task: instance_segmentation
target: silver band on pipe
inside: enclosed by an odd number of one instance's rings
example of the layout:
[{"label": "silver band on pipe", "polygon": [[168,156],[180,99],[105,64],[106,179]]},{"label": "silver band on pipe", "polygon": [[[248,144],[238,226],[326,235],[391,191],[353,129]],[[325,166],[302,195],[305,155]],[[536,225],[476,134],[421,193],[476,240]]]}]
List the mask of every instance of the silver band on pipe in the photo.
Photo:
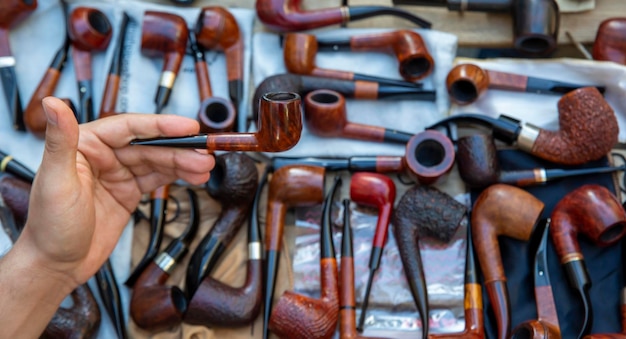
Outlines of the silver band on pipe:
[{"label": "silver band on pipe", "polygon": [[528,124],[524,124],[521,129],[521,130],[517,139],[517,144],[518,148],[522,150],[527,152],[531,152],[533,148],[534,144],[537,139],[539,135],[540,130],[538,127]]},{"label": "silver band on pipe", "polygon": [[174,83],[176,78],[176,73],[175,73],[171,71],[164,71],[161,75],[159,83],[159,87],[160,86],[168,88],[173,88]]},{"label": "silver band on pipe", "polygon": [[262,255],[261,244],[260,242],[253,242],[248,244],[248,259],[251,260],[260,260],[262,259]]},{"label": "silver band on pipe", "polygon": [[159,254],[155,260],[155,264],[165,272],[168,273],[172,270],[176,263],[175,259],[168,254],[164,252],[163,252]]},{"label": "silver band on pipe", "polygon": [[11,67],[16,65],[16,61],[14,56],[3,56],[5,57],[0,57],[0,68]]}]

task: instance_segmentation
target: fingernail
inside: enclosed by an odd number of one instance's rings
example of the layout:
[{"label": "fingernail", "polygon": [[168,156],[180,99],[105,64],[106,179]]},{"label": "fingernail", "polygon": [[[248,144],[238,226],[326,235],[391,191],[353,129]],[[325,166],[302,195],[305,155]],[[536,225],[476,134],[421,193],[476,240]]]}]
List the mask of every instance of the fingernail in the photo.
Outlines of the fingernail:
[{"label": "fingernail", "polygon": [[42,101],[43,108],[46,114],[47,121],[48,123],[56,126],[58,122],[58,116],[55,110],[50,108],[49,109],[50,105],[49,101],[52,99],[44,98]]}]

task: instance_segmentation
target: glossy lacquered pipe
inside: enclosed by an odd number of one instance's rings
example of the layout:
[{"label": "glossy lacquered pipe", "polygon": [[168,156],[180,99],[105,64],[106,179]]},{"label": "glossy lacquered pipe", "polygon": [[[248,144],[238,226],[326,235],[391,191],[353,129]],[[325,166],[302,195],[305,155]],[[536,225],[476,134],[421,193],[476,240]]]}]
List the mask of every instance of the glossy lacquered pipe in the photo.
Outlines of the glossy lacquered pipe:
[{"label": "glossy lacquered pipe", "polygon": [[592,321],[592,311],[588,291],[591,286],[591,282],[577,238],[579,234],[584,235],[598,246],[610,246],[620,240],[626,233],[626,214],[620,202],[607,188],[597,185],[584,185],[566,195],[557,203],[551,215],[552,224],[550,234],[560,261],[567,275],[570,286],[580,294],[584,307],[585,316],[578,338],[590,333]]},{"label": "glossy lacquered pipe", "polygon": [[186,21],[180,16],[170,13],[155,11],[146,11],[143,18],[141,38],[141,53],[147,57],[163,59],[163,65],[156,95],[154,100],[157,107],[157,112],[160,112],[166,105],[169,99],[174,83],[176,79],[186,51],[188,36],[188,30]]},{"label": "glossy lacquered pipe", "polygon": [[331,338],[336,330],[339,312],[339,291],[338,272],[332,235],[331,211],[334,199],[341,183],[341,177],[336,177],[333,185],[323,202],[320,232],[320,298],[316,299],[298,294],[291,291],[285,291],[276,304],[272,312],[269,325],[270,330],[282,338]]},{"label": "glossy lacquered pipe", "polygon": [[72,302],[72,306],[68,308],[60,307],[53,317],[40,338],[48,339],[65,338],[92,338],[97,335],[101,321],[101,315],[95,298],[91,290],[85,283],[77,287],[70,295]]},{"label": "glossy lacquered pipe", "polygon": [[595,39],[593,44],[592,55],[594,60],[611,61],[619,64],[626,65],[626,18],[614,17],[616,18],[609,18],[601,22],[598,27]]},{"label": "glossy lacquered pipe", "polygon": [[419,26],[430,29],[431,23],[406,11],[397,8],[385,6],[345,6],[315,10],[304,10],[302,7],[302,0],[256,0],[256,11],[259,18],[262,22],[272,30],[281,32],[290,31],[300,31],[340,24],[382,15],[390,15],[405,19]]},{"label": "glossy lacquered pipe", "polygon": [[116,114],[116,107],[123,61],[124,47],[127,29],[130,18],[126,12],[123,12],[121,22],[119,28],[119,35],[116,43],[114,47],[113,55],[104,89],[99,112],[99,118],[103,118]]},{"label": "glossy lacquered pipe", "polygon": [[205,149],[212,150],[238,151],[275,152],[285,151],[295,146],[299,140],[302,128],[301,97],[295,93],[277,92],[275,93],[266,93],[262,98],[257,122],[258,130],[252,133],[230,133],[226,132],[205,134],[183,137],[144,139],[133,140],[131,144]]},{"label": "glossy lacquered pipe", "polygon": [[403,132],[378,126],[349,122],[347,116],[345,98],[339,93],[331,90],[323,89],[319,89],[311,92],[306,95],[304,105],[304,115],[307,128],[313,134],[324,137],[341,137],[346,138],[382,142],[390,142],[406,144],[413,135],[413,133]]},{"label": "glossy lacquered pipe", "polygon": [[405,81],[386,78],[363,74],[340,70],[319,68],[316,64],[316,57],[319,49],[319,45],[316,36],[310,34],[298,33],[288,33],[284,35],[283,46],[283,54],[285,67],[289,72],[302,75],[308,75],[345,80],[361,80],[377,82],[381,85],[401,86],[410,87],[421,87],[420,84]]},{"label": "glossy lacquered pipe", "polygon": [[200,213],[197,195],[193,189],[188,188],[187,192],[190,202],[189,223],[185,230],[166,247],[159,255],[142,273],[133,287],[130,303],[130,314],[135,323],[141,328],[152,331],[158,331],[170,328],[180,323],[187,308],[187,300],[182,290],[177,286],[169,286],[165,284],[172,271],[188,251],[188,247],[195,236],[199,227],[200,219]]},{"label": "glossy lacquered pipe", "polygon": [[113,33],[112,25],[106,15],[98,9],[87,7],[76,7],[70,15],[68,25],[68,34],[71,41],[72,48],[71,53],[78,85],[79,97],[79,106],[77,119],[79,123],[83,123],[97,119],[94,111],[93,96],[92,53],[105,50],[108,46]]},{"label": "glossy lacquered pipe", "polygon": [[395,55],[399,63],[399,74],[406,80],[412,82],[422,79],[431,74],[436,64],[420,34],[411,30],[396,30],[388,32],[350,36],[348,39],[341,39],[317,40],[318,46],[318,51],[351,51],[356,52],[379,51]]},{"label": "glossy lacquered pipe", "polygon": [[466,208],[448,195],[434,188],[415,185],[408,190],[401,198],[394,211],[393,218],[393,230],[409,287],[414,301],[420,315],[422,331],[422,338],[427,338],[429,329],[429,311],[427,287],[419,246],[420,237],[425,233],[436,238],[441,242],[448,243],[453,236],[465,216]]},{"label": "glossy lacquered pipe", "polygon": [[248,225],[247,242],[248,259],[246,265],[246,277],[244,283],[238,287],[232,287],[209,276],[205,277],[190,300],[187,312],[184,321],[191,324],[208,326],[224,326],[231,327],[242,326],[250,323],[256,319],[261,310],[263,269],[262,264],[262,243],[258,212],[262,192],[269,174],[269,168],[266,167],[256,191]]},{"label": "glossy lacquered pipe", "polygon": [[267,203],[265,242],[265,254],[266,266],[265,271],[263,325],[263,338],[267,339],[269,335],[269,323],[273,308],[273,300],[282,241],[286,213],[288,208],[298,206],[309,206],[322,203],[324,196],[324,181],[325,171],[323,167],[309,166],[296,166],[285,166],[275,171],[269,183],[269,189]]},{"label": "glossy lacquered pipe", "polygon": [[[460,105],[464,105],[469,104],[475,101],[489,89],[506,90],[510,91],[557,95],[562,95],[582,87],[589,87],[591,84],[575,84],[542,78],[532,77],[524,75],[485,69],[473,64],[461,64],[452,68],[448,74],[446,80],[446,84],[449,96],[452,101]],[[604,93],[604,86],[597,86],[597,89]]]},{"label": "glossy lacquered pipe", "polygon": [[0,151],[0,172],[6,172],[11,174],[20,179],[26,181],[24,182],[32,183],[36,174],[28,168],[28,167],[17,160],[11,155]]},{"label": "glossy lacquered pipe", "polygon": [[517,187],[501,184],[496,184],[490,186],[481,193],[474,204],[471,219],[473,239],[482,272],[484,276],[484,284],[496,318],[497,328],[497,339],[508,339],[511,331],[510,315],[511,311],[506,281],[497,236],[506,236],[523,241],[528,240],[544,208],[544,204],[529,193]]}]

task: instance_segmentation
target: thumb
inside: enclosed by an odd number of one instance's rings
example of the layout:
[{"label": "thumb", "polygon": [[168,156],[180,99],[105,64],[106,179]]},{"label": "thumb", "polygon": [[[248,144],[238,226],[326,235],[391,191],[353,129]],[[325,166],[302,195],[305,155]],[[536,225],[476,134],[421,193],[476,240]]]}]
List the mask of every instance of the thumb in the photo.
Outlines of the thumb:
[{"label": "thumb", "polygon": [[47,118],[47,126],[45,136],[45,147],[42,162],[40,166],[40,174],[47,176],[54,176],[58,179],[67,177],[76,173],[76,156],[78,141],[78,124],[72,110],[63,102],[59,99],[52,97],[47,97],[42,100],[42,104]]}]

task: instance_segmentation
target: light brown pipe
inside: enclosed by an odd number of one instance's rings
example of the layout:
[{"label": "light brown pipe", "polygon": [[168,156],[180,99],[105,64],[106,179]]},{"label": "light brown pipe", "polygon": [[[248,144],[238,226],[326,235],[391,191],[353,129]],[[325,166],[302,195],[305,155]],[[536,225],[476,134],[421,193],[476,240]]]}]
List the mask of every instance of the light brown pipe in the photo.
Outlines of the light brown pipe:
[{"label": "light brown pipe", "polygon": [[619,64],[626,65],[626,18],[622,17],[614,17],[602,21],[598,27],[595,39],[593,45],[592,55],[594,60],[599,60],[612,61]]},{"label": "light brown pipe", "polygon": [[482,192],[474,204],[471,220],[472,227],[473,241],[484,277],[485,287],[496,316],[498,339],[508,339],[510,332],[510,306],[503,265],[501,259],[498,236],[502,235],[524,241],[528,240],[544,208],[544,204],[529,193],[517,187],[501,184],[496,184],[489,187]]}]

